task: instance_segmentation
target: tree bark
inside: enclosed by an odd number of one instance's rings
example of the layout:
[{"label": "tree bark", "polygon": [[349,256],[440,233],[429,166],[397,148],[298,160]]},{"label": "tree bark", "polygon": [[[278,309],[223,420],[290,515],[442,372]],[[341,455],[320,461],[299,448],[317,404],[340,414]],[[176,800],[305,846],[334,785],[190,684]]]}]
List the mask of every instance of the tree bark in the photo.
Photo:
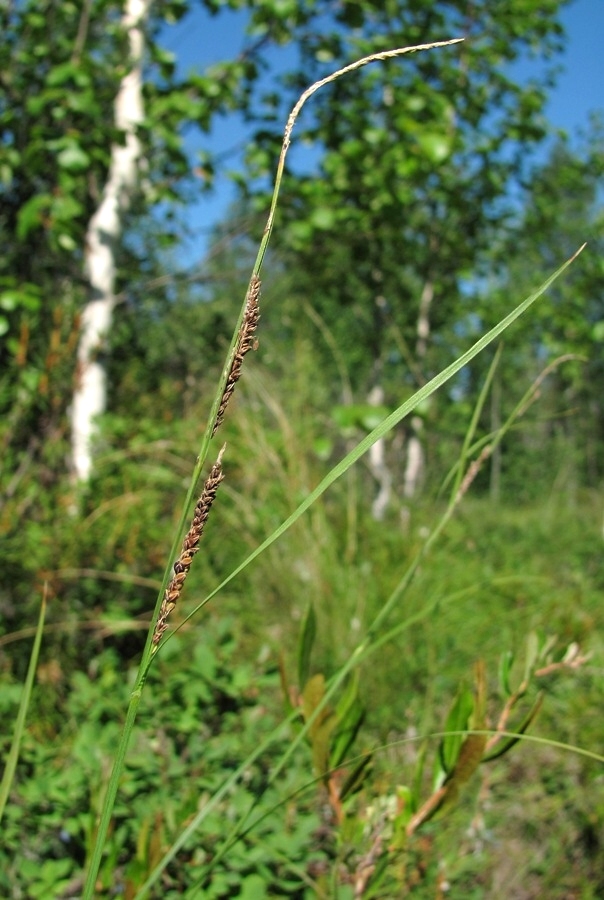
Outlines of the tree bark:
[{"label": "tree bark", "polygon": [[421,438],[423,427],[422,419],[418,416],[413,416],[410,423],[412,430],[407,442],[406,466],[404,476],[403,494],[406,499],[412,499],[415,495],[421,482],[423,476],[425,463],[423,446]]},{"label": "tree bark", "polygon": [[[372,516],[375,521],[383,521],[391,496],[392,476],[385,457],[385,442],[382,437],[370,447],[368,457],[369,467],[379,486],[379,490],[372,504]],[[371,406],[379,406],[384,403],[384,391],[382,385],[375,385],[369,395],[367,400]]]},{"label": "tree bark", "polygon": [[[407,444],[406,465],[404,475],[404,497],[411,500],[416,494],[422,479],[425,467],[424,449],[422,441],[423,422],[420,416],[413,416],[410,423],[411,431],[408,437]],[[426,355],[428,340],[430,333],[430,314],[434,293],[434,282],[430,276],[425,282],[420,299],[416,330],[416,357],[420,370]]]},{"label": "tree bark", "polygon": [[141,147],[136,128],[143,119],[142,68],[145,45],[144,26],[149,12],[150,0],[126,0],[122,22],[128,38],[130,68],[120,84],[114,107],[114,123],[125,135],[125,143],[112,145],[109,171],[99,206],[89,222],[86,236],[85,273],[90,286],[89,300],[82,313],[80,339],[78,348],[76,381],[71,412],[72,428],[72,467],[74,478],[79,482],[88,482],[92,469],[92,454],[97,418],[106,408],[106,375],[102,354],[107,335],[111,327],[115,298],[115,252],[123,227],[123,220],[137,186]]}]

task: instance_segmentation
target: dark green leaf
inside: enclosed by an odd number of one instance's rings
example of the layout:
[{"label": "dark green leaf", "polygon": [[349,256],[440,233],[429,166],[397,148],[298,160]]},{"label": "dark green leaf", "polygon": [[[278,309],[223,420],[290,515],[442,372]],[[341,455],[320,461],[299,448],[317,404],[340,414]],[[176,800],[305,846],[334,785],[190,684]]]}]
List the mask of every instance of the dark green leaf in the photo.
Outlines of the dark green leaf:
[{"label": "dark green leaf", "polygon": [[310,667],[312,651],[316,635],[316,616],[314,608],[314,604],[310,601],[306,609],[303,621],[298,650],[298,683],[301,691],[308,681],[310,674]]}]

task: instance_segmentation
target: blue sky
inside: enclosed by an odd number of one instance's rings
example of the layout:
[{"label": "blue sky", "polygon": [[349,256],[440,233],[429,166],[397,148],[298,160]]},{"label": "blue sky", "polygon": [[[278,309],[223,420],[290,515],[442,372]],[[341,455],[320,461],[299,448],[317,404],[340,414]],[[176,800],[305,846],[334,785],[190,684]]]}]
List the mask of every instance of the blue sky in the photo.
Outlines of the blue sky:
[{"label": "blue sky", "polygon": [[568,46],[562,60],[564,69],[559,78],[557,87],[552,94],[547,110],[548,116],[555,125],[572,132],[587,122],[589,112],[593,110],[604,110],[604,0],[577,0],[563,12],[562,18],[568,37]]},{"label": "blue sky", "polygon": [[[587,123],[590,112],[599,110],[604,113],[604,0],[574,0],[563,12],[561,17],[567,34],[566,49],[558,60],[562,68],[546,109],[546,116],[554,126],[576,135]],[[167,31],[163,42],[167,49],[174,51],[182,68],[203,70],[210,64],[237,54],[244,42],[245,13],[226,12],[213,19],[198,12]],[[223,217],[235,195],[235,190],[226,173],[228,162],[224,172],[218,174],[215,188],[211,194],[200,194],[200,198],[186,209],[189,224],[197,236],[183,248],[181,261],[185,266],[203,254],[211,228]],[[230,116],[218,120],[211,135],[198,144],[213,152],[235,151],[231,165],[235,164],[237,147],[246,140],[246,132],[238,118]],[[273,64],[287,63],[289,50],[276,48],[271,54]],[[514,76],[520,80],[531,75],[531,64],[518,64]]]}]

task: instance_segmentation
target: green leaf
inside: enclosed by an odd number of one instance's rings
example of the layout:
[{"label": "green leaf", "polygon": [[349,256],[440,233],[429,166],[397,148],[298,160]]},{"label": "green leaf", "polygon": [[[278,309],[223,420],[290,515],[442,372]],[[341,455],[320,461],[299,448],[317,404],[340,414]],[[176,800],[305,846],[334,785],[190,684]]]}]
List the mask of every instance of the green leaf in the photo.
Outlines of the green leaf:
[{"label": "green leaf", "polygon": [[529,681],[535,666],[539,657],[539,642],[538,635],[534,632],[530,632],[527,638],[525,659],[524,680],[525,684]]},{"label": "green leaf", "polygon": [[38,194],[29,199],[20,209],[17,215],[17,222],[16,235],[19,240],[24,240],[32,230],[41,226],[44,214],[48,212],[53,202],[53,195],[46,193]]},{"label": "green leaf", "polygon": [[355,706],[358,702],[359,698],[359,674],[357,669],[348,680],[346,688],[336,706],[336,712],[340,721],[344,723],[349,713]]},{"label": "green leaf", "polygon": [[81,171],[87,169],[90,165],[90,157],[81,147],[77,142],[72,141],[58,154],[57,161],[60,167],[72,171]]},{"label": "green leaf", "polygon": [[461,788],[465,785],[481,763],[487,738],[486,734],[470,734],[465,738],[459,752],[454,768],[449,775],[445,786],[446,792],[443,802],[439,809],[439,813],[443,812],[456,802]]},{"label": "green leaf", "polygon": [[515,730],[515,735],[510,735],[503,737],[494,745],[493,749],[485,754],[482,758],[481,762],[489,762],[502,756],[512,748],[521,738],[540,711],[544,697],[543,693],[540,692],[531,708]]},{"label": "green leaf", "polygon": [[[462,732],[466,730],[471,716],[474,710],[474,698],[472,692],[467,688],[462,688],[457,695],[448,716],[444,731],[449,732]],[[445,736],[441,742],[439,752],[440,761],[444,772],[447,776],[453,771],[457,763],[464,738],[463,734],[453,733]]]},{"label": "green leaf", "polygon": [[336,768],[344,763],[357,737],[365,718],[365,711],[358,697],[347,712],[345,718],[338,722],[332,744],[329,762],[331,768]]},{"label": "green leaf", "polygon": [[13,311],[19,304],[19,292],[15,291],[4,291],[0,296],[0,307],[6,311]]},{"label": "green leaf", "polygon": [[367,770],[373,759],[373,755],[370,752],[361,758],[346,776],[339,790],[339,798],[343,803],[346,798],[360,789],[368,773]]},{"label": "green leaf", "polygon": [[327,207],[320,207],[313,210],[310,221],[313,227],[319,230],[330,230],[335,226],[336,218],[334,210]]},{"label": "green leaf", "polygon": [[501,655],[499,665],[499,683],[501,691],[504,697],[508,697],[512,694],[512,690],[510,686],[510,674],[514,659],[514,653],[511,651],[507,651]]},{"label": "green leaf", "polygon": [[298,684],[301,691],[309,680],[311,654],[316,635],[316,616],[312,600],[308,605],[303,619],[302,628],[298,651]]},{"label": "green leaf", "polygon": [[83,206],[76,198],[68,194],[64,194],[54,198],[51,210],[52,217],[57,220],[63,223],[70,224],[83,212]]},{"label": "green leaf", "polygon": [[429,161],[435,165],[442,163],[449,155],[451,151],[451,142],[446,134],[435,132],[432,133],[423,131],[416,134],[416,139],[421,149],[422,153]]},{"label": "green leaf", "polygon": [[69,235],[65,233],[61,233],[57,238],[57,242],[61,248],[69,252],[73,252],[77,247],[76,241]]},{"label": "green leaf", "polygon": [[90,77],[86,71],[82,67],[82,66],[72,62],[67,62],[53,67],[47,76],[46,82],[49,87],[57,87],[62,86],[71,81],[79,87],[87,87],[90,83]]},{"label": "green leaf", "polygon": [[592,332],[592,336],[594,341],[600,342],[604,341],[604,320],[596,323],[593,327]]},{"label": "green leaf", "polygon": [[13,167],[6,162],[0,162],[0,182],[5,186],[10,185],[12,181],[14,176]]},{"label": "green leaf", "polygon": [[39,309],[41,302],[41,293],[38,286],[30,283],[24,283],[18,287],[5,290],[0,293],[0,308],[8,311],[12,311],[18,308],[22,308],[31,311]]},{"label": "green leaf", "polygon": [[268,897],[266,880],[257,874],[252,874],[244,878],[241,888],[237,895],[241,900],[263,900]]},{"label": "green leaf", "polygon": [[364,709],[359,697],[359,675],[357,669],[348,681],[346,688],[336,707],[337,726],[332,744],[330,759],[330,766],[334,768],[339,766],[343,763],[351,748],[357,736],[364,719]]},{"label": "green leaf", "polygon": [[313,763],[316,773],[323,776],[329,769],[331,735],[338,724],[335,712],[325,705],[316,713],[322,702],[325,694],[325,679],[321,673],[312,677],[306,684],[302,693],[302,708],[305,721],[311,723],[308,732],[312,750]]}]

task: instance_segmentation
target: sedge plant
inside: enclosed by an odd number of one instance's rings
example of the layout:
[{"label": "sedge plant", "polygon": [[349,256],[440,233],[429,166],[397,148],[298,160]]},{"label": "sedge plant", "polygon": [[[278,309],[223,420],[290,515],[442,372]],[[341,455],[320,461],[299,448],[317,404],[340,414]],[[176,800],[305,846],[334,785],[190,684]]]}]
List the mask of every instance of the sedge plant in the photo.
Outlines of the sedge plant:
[{"label": "sedge plant", "polygon": [[[93,899],[130,740],[149,672],[174,630],[170,631],[174,613],[221,484],[228,473],[223,470],[228,460],[228,449],[216,437],[241,373],[245,356],[257,346],[257,332],[260,316],[260,275],[275,219],[286,157],[296,120],[304,104],[316,91],[363,66],[415,52],[421,52],[458,43],[461,38],[380,52],[358,60],[310,86],[300,97],[287,120],[267,222],[216,391],[162,581],[104,797],[81,895],[84,900]],[[329,682],[308,679],[312,629],[311,612],[303,632],[303,648],[299,672],[303,695],[303,720],[293,740],[272,771],[269,781],[273,784],[303,741],[314,742],[316,766],[324,770],[319,777],[324,779],[333,763],[341,763],[351,744],[340,735],[338,751],[334,757],[330,742],[339,735],[337,729],[327,732],[322,727],[329,718],[335,697],[354,670],[394,633],[384,626],[407,588],[420,561],[446,525],[471,481],[464,463],[476,446],[471,426],[457,471],[453,474],[454,486],[447,511],[431,534],[419,556],[389,596],[349,658]],[[334,467],[286,519],[180,622],[182,626],[296,523],[301,516],[378,441],[497,338],[542,295],[572,262],[572,258],[462,355],[387,416]],[[146,896],[165,868],[254,760],[264,752],[277,735],[273,733],[224,782],[186,827],[137,893],[137,899]],[[450,773],[455,771],[472,730],[467,696],[457,705],[446,727],[450,733],[463,732],[465,740],[450,739],[443,751]],[[233,827],[213,861],[214,866],[249,825],[252,811]],[[359,717],[354,689],[345,694],[348,714]],[[199,486],[213,445],[220,446],[200,491]],[[480,706],[484,692],[484,677],[477,675],[476,708]],[[300,719],[298,709],[292,708],[279,733]],[[474,731],[484,731],[481,715],[474,717]],[[482,754],[487,742],[478,740]],[[355,734],[359,718],[349,731]],[[504,736],[505,719],[499,732]]]}]

